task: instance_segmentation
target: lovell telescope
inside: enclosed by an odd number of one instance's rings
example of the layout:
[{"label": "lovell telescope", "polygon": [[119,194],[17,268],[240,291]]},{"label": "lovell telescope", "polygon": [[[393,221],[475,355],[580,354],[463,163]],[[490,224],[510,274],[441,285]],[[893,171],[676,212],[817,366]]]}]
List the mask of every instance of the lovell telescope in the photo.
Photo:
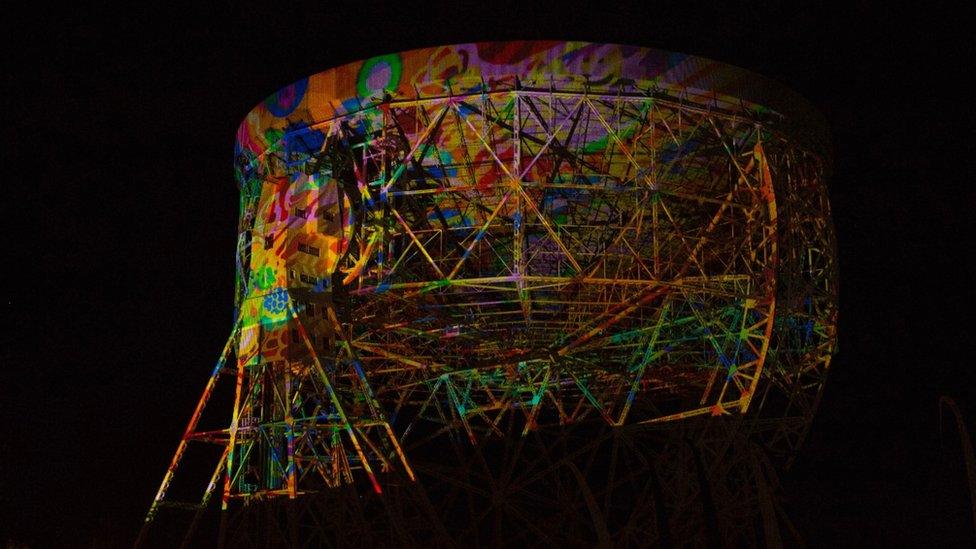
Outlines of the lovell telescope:
[{"label": "lovell telescope", "polygon": [[[653,49],[609,44],[531,41],[460,44],[384,55],[330,69],[283,88],[253,109],[238,128],[235,165],[240,193],[235,324],[147,514],[137,545],[170,535],[189,544],[214,532],[223,546],[275,546],[433,540],[434,545],[505,543],[650,543],[678,539],[749,539],[769,534],[769,491],[807,433],[836,347],[837,287],[834,238],[825,183],[830,168],[825,126],[818,114],[797,94],[757,74],[707,59]],[[191,459],[204,474],[182,495],[173,488]],[[222,385],[234,396],[220,409],[206,406]],[[203,429],[202,416],[220,416],[221,428]]]}]

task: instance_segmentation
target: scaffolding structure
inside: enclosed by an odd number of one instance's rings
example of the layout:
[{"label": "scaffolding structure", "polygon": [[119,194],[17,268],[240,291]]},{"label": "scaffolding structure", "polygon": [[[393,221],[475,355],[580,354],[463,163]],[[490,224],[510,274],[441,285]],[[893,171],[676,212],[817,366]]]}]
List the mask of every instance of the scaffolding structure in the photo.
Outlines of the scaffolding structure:
[{"label": "scaffolding structure", "polygon": [[[822,127],[804,102],[757,75],[709,60],[643,48],[571,42],[512,42],[453,45],[382,56],[328,70],[281,90],[254,109],[239,129],[236,164],[241,195],[236,323],[155,497],[137,544],[151,541],[164,513],[188,516],[180,535],[189,543],[219,505],[220,545],[309,546],[377,542],[454,544],[640,544],[678,540],[776,541],[787,522],[774,499],[777,472],[789,464],[811,423],[836,343],[837,286]],[[194,500],[179,499],[170,489],[195,446],[211,447]],[[228,394],[217,428],[201,427],[208,403],[223,384]]]}]

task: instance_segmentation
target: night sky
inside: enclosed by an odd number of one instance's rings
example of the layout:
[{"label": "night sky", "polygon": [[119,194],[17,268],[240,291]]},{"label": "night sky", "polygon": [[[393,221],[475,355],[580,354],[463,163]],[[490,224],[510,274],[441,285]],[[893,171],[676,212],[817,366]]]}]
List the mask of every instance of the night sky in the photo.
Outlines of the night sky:
[{"label": "night sky", "polygon": [[795,88],[825,114],[831,126],[835,163],[829,186],[838,238],[841,288],[840,347],[813,431],[792,472],[783,478],[787,509],[810,545],[862,545],[877,541],[900,545],[967,545],[975,540],[963,461],[953,419],[946,413],[940,435],[939,396],[955,397],[975,434],[976,214],[973,87],[964,85],[976,53],[967,20],[949,11],[897,10],[864,4],[841,11],[805,4],[774,8],[754,1],[713,11],[708,3],[593,2],[598,7],[554,9],[557,4],[429,2],[390,7],[370,2],[314,4],[280,11],[219,1],[183,10],[69,10],[31,5],[30,14],[5,13],[2,128],[3,318],[0,377],[0,544],[12,539],[35,546],[125,546],[130,544],[232,324],[237,195],[232,168],[234,130],[248,111],[266,96],[292,81],[336,65],[379,54],[446,43],[516,39],[573,39],[643,45],[708,57],[762,73]]}]

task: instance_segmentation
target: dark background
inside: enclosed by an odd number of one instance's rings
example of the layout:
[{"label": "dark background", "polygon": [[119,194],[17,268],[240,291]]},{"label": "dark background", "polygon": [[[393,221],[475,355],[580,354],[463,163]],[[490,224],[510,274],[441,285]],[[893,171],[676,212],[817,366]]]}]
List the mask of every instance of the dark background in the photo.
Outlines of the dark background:
[{"label": "dark background", "polygon": [[940,434],[939,395],[954,396],[974,431],[974,296],[976,242],[972,88],[973,42],[961,11],[857,5],[840,10],[812,4],[739,3],[716,10],[708,3],[469,3],[432,1],[391,6],[370,2],[293,5],[287,9],[222,2],[180,9],[55,8],[34,5],[3,13],[2,198],[3,336],[0,360],[0,542],[15,540],[38,547],[130,544],[232,323],[237,192],[232,173],[233,138],[240,119],[264,97],[294,80],[341,63],[414,47],[492,39],[579,39],[651,46],[713,58],[770,76],[798,90],[824,113],[832,128],[835,164],[829,185],[838,237],[841,278],[840,348],[817,420],[802,455],[784,482],[789,513],[810,545],[863,545],[877,540],[897,545],[969,545],[974,536],[959,437],[948,413]]}]

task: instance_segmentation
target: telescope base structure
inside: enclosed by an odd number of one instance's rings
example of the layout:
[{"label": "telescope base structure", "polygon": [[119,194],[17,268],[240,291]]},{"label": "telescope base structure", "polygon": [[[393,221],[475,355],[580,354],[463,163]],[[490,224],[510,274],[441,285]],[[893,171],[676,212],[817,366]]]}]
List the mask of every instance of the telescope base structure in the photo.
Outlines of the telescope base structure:
[{"label": "telescope base structure", "polygon": [[[710,421],[692,420],[679,424],[614,427],[592,423],[537,430],[522,438],[518,433],[525,421],[507,421],[501,428],[512,436],[483,438],[474,446],[463,436],[443,431],[441,444],[407,447],[416,476],[416,481],[397,471],[378,475],[384,491],[378,495],[368,482],[356,482],[295,497],[254,497],[237,502],[221,512],[214,506],[206,511],[198,529],[187,538],[187,545],[208,544],[224,547],[463,546],[703,546],[774,546],[803,543],[781,506],[777,470],[755,439],[762,427],[749,418],[733,417]],[[156,527],[185,534],[192,512],[167,509]],[[173,546],[182,540],[154,538],[150,546]],[[180,514],[184,520],[182,529],[173,527]]]}]

